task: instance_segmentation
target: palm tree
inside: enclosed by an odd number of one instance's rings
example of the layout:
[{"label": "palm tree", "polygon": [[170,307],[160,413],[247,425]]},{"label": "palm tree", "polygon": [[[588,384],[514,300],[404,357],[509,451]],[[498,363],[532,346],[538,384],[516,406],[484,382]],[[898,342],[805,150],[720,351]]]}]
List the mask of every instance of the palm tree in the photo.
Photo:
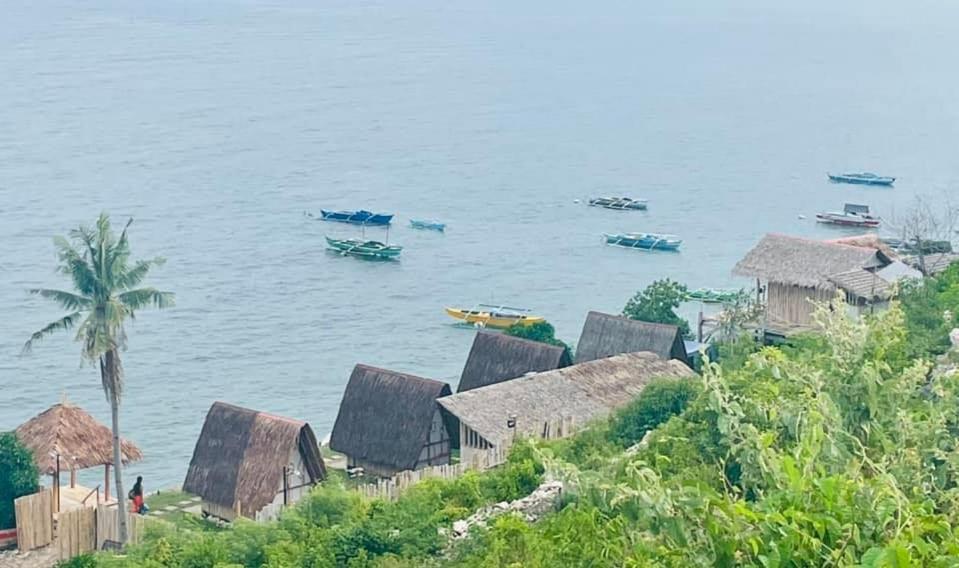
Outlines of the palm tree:
[{"label": "palm tree", "polygon": [[103,390],[111,407],[113,456],[120,542],[127,541],[126,513],[121,471],[121,454],[119,420],[119,407],[123,390],[123,372],[119,352],[126,347],[125,319],[134,319],[136,310],[152,306],[160,309],[173,305],[173,294],[148,287],[137,288],[153,267],[162,264],[163,258],[131,262],[127,231],[133,220],[128,221],[118,239],[113,232],[106,213],[99,215],[95,228],[82,226],[70,233],[70,239],[59,237],[54,239],[60,263],[58,271],[71,279],[75,292],[47,289],[34,289],[29,292],[55,301],[69,313],[33,334],[24,346],[24,352],[29,352],[33,343],[57,331],[77,328],[76,340],[82,343],[82,360],[99,366]]}]

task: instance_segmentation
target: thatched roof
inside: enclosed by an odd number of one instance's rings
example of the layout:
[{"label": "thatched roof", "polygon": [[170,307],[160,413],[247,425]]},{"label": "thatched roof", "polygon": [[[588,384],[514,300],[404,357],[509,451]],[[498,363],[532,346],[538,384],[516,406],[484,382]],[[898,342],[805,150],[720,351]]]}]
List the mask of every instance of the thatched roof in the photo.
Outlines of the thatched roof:
[{"label": "thatched roof", "polygon": [[346,387],[330,439],[330,448],[353,458],[399,470],[413,469],[424,445],[428,442],[431,423],[437,408],[436,399],[452,393],[447,383],[359,364],[354,369]]},{"label": "thatched roof", "polygon": [[305,422],[240,407],[218,401],[213,404],[208,413],[194,451],[183,486],[184,491],[201,497],[206,501],[225,507],[234,509],[239,501],[241,515],[251,517],[274,500],[283,483],[283,472],[295,450],[300,452],[307,477],[314,482],[322,481],[327,475],[313,429]]},{"label": "thatched roof", "polygon": [[561,347],[487,331],[479,331],[476,335],[458,385],[458,392],[493,384],[518,377],[530,372],[546,371],[564,367],[571,364],[567,350]]},{"label": "thatched roof", "polygon": [[[55,474],[57,469],[56,454],[60,455],[60,470],[79,470],[106,464],[113,464],[112,431],[78,406],[65,402],[53,406],[15,429],[17,437],[32,452],[40,472],[46,474]],[[141,460],[144,456],[136,445],[126,440],[121,440],[122,459],[124,464]]]},{"label": "thatched roof", "polygon": [[824,241],[828,243],[846,245],[881,251],[890,259],[898,258],[898,256],[891,247],[882,241],[878,234],[874,233],[867,233],[867,234],[844,237],[835,239],[831,239]]},{"label": "thatched roof", "polygon": [[687,365],[675,360],[665,360],[651,353],[630,353],[578,364],[561,369],[526,376],[439,399],[439,403],[451,414],[494,445],[513,435],[506,423],[511,416],[516,416],[515,434],[522,436],[538,433],[544,424],[570,418],[580,427],[625,405],[638,395],[653,377],[685,377],[694,375]]},{"label": "thatched roof", "polygon": [[859,269],[849,271],[830,276],[829,280],[839,288],[857,297],[869,300],[884,300],[890,297],[894,287],[871,271]]},{"label": "thatched roof", "polygon": [[831,276],[857,269],[878,268],[889,264],[890,260],[882,251],[870,248],[812,240],[776,234],[767,234],[734,268],[735,274],[783,284],[834,290],[835,284],[829,280]]},{"label": "thatched roof", "polygon": [[676,359],[688,364],[683,338],[678,327],[673,325],[645,322],[617,316],[591,311],[588,315],[576,348],[576,362],[580,363],[626,353],[645,351],[654,353],[665,359]]},{"label": "thatched roof", "polygon": [[[959,253],[932,253],[925,255],[924,260],[927,274],[932,276],[937,275],[949,268],[952,264],[959,261]],[[918,256],[910,256],[903,259],[905,263],[917,269],[920,265]]]}]

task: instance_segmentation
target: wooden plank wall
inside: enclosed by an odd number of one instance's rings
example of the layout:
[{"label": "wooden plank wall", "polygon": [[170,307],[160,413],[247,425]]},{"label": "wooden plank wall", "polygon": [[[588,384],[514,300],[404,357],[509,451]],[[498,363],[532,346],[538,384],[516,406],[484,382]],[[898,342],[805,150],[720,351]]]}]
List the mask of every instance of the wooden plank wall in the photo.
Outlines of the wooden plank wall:
[{"label": "wooden plank wall", "polygon": [[[107,506],[102,504],[97,507],[96,522],[96,546],[98,550],[102,548],[103,543],[108,540],[119,542],[119,526],[116,505]],[[125,511],[127,517],[128,539],[127,544],[138,544],[142,538],[147,518],[137,514],[133,514]]]},{"label": "wooden plank wall", "polygon": [[15,508],[18,545],[18,550],[27,551],[49,545],[53,540],[53,495],[51,489],[45,489],[37,493],[15,499]]},{"label": "wooden plank wall", "polygon": [[59,556],[60,560],[66,560],[87,552],[95,551],[97,547],[97,510],[93,507],[83,507],[60,513],[57,530],[57,539]]}]

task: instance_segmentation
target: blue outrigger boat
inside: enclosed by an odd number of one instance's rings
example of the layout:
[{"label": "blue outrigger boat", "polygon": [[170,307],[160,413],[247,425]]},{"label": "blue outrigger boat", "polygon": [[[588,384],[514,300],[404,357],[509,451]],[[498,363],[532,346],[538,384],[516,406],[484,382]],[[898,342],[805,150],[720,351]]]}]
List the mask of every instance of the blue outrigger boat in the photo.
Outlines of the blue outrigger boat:
[{"label": "blue outrigger boat", "polygon": [[445,232],[446,224],[437,221],[429,220],[418,220],[410,219],[410,227],[415,229],[428,230],[432,230],[441,232]]},{"label": "blue outrigger boat", "polygon": [[390,224],[394,215],[392,214],[386,214],[374,213],[364,210],[351,211],[347,210],[341,211],[330,211],[321,209],[321,220],[342,222],[363,225],[370,225],[385,226]]},{"label": "blue outrigger boat", "polygon": [[397,259],[403,250],[402,246],[394,245],[390,245],[377,241],[371,240],[365,241],[357,239],[337,239],[327,236],[325,237],[329,248],[344,256],[348,255],[371,259],[388,260]]},{"label": "blue outrigger boat", "polygon": [[634,248],[646,250],[653,250],[676,251],[678,250],[682,242],[678,237],[671,235],[648,233],[627,233],[623,234],[603,234],[607,244],[629,248]]},{"label": "blue outrigger boat", "polygon": [[867,172],[860,173],[826,174],[831,181],[838,183],[858,184],[869,185],[891,186],[895,181],[895,177],[880,176],[876,174]]}]

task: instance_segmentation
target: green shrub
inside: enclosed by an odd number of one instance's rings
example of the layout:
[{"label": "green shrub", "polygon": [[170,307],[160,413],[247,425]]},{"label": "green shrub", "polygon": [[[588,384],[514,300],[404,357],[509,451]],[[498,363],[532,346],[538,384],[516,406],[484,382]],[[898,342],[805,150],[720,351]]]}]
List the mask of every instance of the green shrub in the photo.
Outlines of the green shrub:
[{"label": "green shrub", "polygon": [[638,442],[651,430],[683,411],[703,391],[700,383],[692,379],[660,378],[652,381],[644,388],[637,398],[616,414],[610,429],[610,438],[623,447],[628,447]]},{"label": "green shrub", "polygon": [[57,568],[96,568],[97,564],[96,560],[92,554],[83,554],[67,560],[56,563]]},{"label": "green shrub", "polygon": [[504,330],[503,334],[561,347],[565,349],[568,356],[572,359],[572,351],[570,346],[555,336],[555,329],[553,325],[545,321],[541,321],[530,325],[526,325],[519,323],[513,325]]},{"label": "green shrub", "polygon": [[628,301],[623,310],[623,315],[631,319],[655,323],[669,324],[678,326],[683,336],[687,338],[692,337],[689,324],[685,319],[676,314],[675,310],[685,301],[688,290],[686,286],[667,278],[653,282],[643,290],[637,293]]},{"label": "green shrub", "polygon": [[0,434],[0,528],[13,528],[16,524],[14,500],[22,496],[34,493],[39,490],[39,473],[30,451],[20,443],[15,434],[10,432]]}]

